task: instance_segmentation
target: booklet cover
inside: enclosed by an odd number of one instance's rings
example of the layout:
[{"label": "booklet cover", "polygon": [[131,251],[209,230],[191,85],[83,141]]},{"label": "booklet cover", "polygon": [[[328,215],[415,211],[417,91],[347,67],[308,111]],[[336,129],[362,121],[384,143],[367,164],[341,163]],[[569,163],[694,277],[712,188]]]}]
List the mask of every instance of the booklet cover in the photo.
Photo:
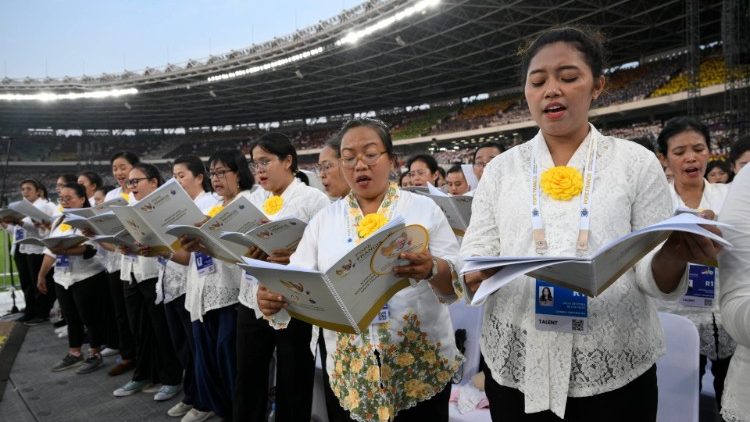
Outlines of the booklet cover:
[{"label": "booklet cover", "polygon": [[667,239],[673,231],[692,233],[704,236],[726,247],[732,246],[721,237],[698,225],[728,227],[727,225],[698,217],[692,214],[684,213],[672,217],[661,222],[630,233],[612,241],[602,247],[590,257],[551,256],[503,257],[484,257],[478,256],[465,258],[461,274],[488,269],[499,269],[497,273],[483,282],[470,300],[472,305],[479,305],[491,294],[518,277],[525,274],[594,297],[600,294],[642,258]]},{"label": "booklet cover", "polygon": [[391,297],[410,284],[408,279],[395,277],[391,269],[401,263],[399,256],[401,252],[420,252],[428,249],[428,231],[420,225],[405,226],[402,218],[397,217],[366,240],[349,252],[323,273],[290,265],[282,265],[246,258],[239,266],[250,273],[269,289],[283,295],[289,303],[287,310],[292,317],[332,330],[348,333],[359,333],[368,326]]},{"label": "booklet cover", "polygon": [[436,188],[428,183],[428,193],[417,192],[432,199],[441,209],[445,215],[448,222],[457,237],[463,237],[470,221],[473,197],[467,196],[451,196]]},{"label": "booklet cover", "polygon": [[128,206],[128,201],[121,197],[117,197],[117,198],[104,202],[98,205],[93,205],[87,208],[70,208],[63,210],[63,213],[67,215],[76,215],[81,217],[88,218],[110,211],[110,208],[114,206]]},{"label": "booklet cover", "polygon": [[88,230],[92,231],[98,235],[113,235],[125,229],[124,226],[113,212],[107,212],[98,215],[94,215],[88,218],[75,214],[66,214],[65,223],[75,228],[82,230]]},{"label": "booklet cover", "polygon": [[19,244],[27,244],[40,246],[49,248],[50,249],[66,249],[80,245],[88,240],[86,237],[79,235],[72,234],[68,235],[50,237],[42,239],[30,237],[24,239],[17,242]]},{"label": "booklet cover", "polygon": [[7,207],[19,213],[36,221],[51,223],[54,218],[46,214],[34,206],[32,203],[27,200],[23,199],[23,200],[10,203]]},{"label": "booklet cover", "polygon": [[179,243],[175,237],[167,233],[168,226],[176,224],[193,224],[206,218],[193,201],[175,179],[171,179],[156,190],[141,200],[131,205],[111,208],[123,226],[138,244],[150,246],[155,253],[179,250]]},{"label": "booklet cover", "polygon": [[[92,240],[98,243],[106,243],[111,244],[117,246],[122,246],[126,247],[132,251],[136,253],[139,249],[139,245],[131,235],[125,230],[121,230],[121,231],[113,235],[103,235],[95,236]],[[155,252],[151,255],[156,256]]]},{"label": "booklet cover", "polygon": [[289,218],[266,223],[255,228],[246,233],[234,232],[225,231],[220,235],[220,239],[241,245],[247,248],[255,246],[262,250],[266,255],[271,255],[274,250],[285,249],[294,250],[301,239],[307,224],[296,218]]},{"label": "booklet cover", "polygon": [[207,221],[199,228],[191,224],[174,224],[167,227],[167,233],[177,238],[184,235],[191,237],[199,238],[208,251],[209,255],[227,262],[233,263],[242,262],[242,257],[248,253],[248,246],[226,241],[220,238],[221,233],[227,231],[244,233],[268,222],[264,214],[244,196],[239,196],[213,217]]}]

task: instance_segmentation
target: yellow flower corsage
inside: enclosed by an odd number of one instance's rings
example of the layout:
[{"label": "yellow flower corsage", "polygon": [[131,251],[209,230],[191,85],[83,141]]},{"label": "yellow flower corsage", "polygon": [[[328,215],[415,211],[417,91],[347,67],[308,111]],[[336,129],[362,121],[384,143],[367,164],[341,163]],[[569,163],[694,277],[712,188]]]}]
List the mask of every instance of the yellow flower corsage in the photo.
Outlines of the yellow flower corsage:
[{"label": "yellow flower corsage", "polygon": [[129,201],[130,197],[129,193],[121,192],[120,195],[125,201]]},{"label": "yellow flower corsage", "polygon": [[357,233],[360,238],[366,238],[374,232],[388,223],[388,219],[381,214],[377,213],[372,213],[367,215],[361,220],[357,226]]},{"label": "yellow flower corsage", "polygon": [[70,231],[72,228],[70,225],[66,224],[61,224],[59,227],[59,231],[63,233],[66,232]]},{"label": "yellow flower corsage", "polygon": [[208,217],[212,218],[222,211],[224,207],[220,204],[218,204],[214,206],[207,212]]},{"label": "yellow flower corsage", "polygon": [[557,166],[547,170],[542,173],[540,182],[542,191],[551,198],[558,200],[567,201],[580,194],[583,187],[583,177],[577,169],[567,166]]},{"label": "yellow flower corsage", "polygon": [[280,211],[283,206],[283,200],[279,195],[274,195],[265,200],[263,204],[263,211],[268,215],[272,215],[276,214]]}]

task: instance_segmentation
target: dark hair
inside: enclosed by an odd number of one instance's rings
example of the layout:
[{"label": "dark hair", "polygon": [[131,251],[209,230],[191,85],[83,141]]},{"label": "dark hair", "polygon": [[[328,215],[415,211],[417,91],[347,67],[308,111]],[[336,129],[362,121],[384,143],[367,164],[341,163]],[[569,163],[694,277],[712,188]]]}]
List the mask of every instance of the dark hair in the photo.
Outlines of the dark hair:
[{"label": "dark hair", "polygon": [[394,152],[393,143],[390,131],[390,129],[386,123],[380,120],[364,117],[352,119],[344,123],[337,135],[341,141],[342,140],[346,132],[357,127],[367,127],[375,131],[382,142],[386,151],[391,159],[395,159],[396,155]]},{"label": "dark hair", "polygon": [[742,156],[745,152],[750,151],[750,136],[743,136],[732,145],[731,150],[729,156],[729,161],[733,164],[731,165],[736,165],[737,160]]},{"label": "dark hair", "polygon": [[521,72],[522,80],[525,80],[530,62],[541,49],[548,45],[559,42],[563,42],[571,45],[583,55],[585,60],[591,71],[594,78],[604,75],[605,63],[605,51],[603,46],[604,38],[598,31],[590,29],[585,30],[580,28],[567,26],[567,27],[554,28],[544,31],[525,48],[520,53],[522,61]]},{"label": "dark hair", "polygon": [[502,153],[506,150],[505,149],[502,144],[499,143],[494,141],[489,141],[491,142],[486,142],[476,147],[475,151],[474,151],[472,159],[472,163],[475,163],[477,154],[480,149],[487,148],[495,148],[500,152],[498,153]]},{"label": "dark hair", "polygon": [[707,178],[709,173],[715,168],[718,168],[724,172],[728,174],[728,179],[726,183],[730,183],[733,178],[732,172],[730,164],[726,159],[721,158],[719,159],[710,159],[707,164],[705,173],[703,177]]},{"label": "dark hair", "polygon": [[140,161],[139,157],[135,154],[129,151],[121,151],[116,153],[112,156],[110,160],[110,164],[113,164],[116,159],[121,158],[125,159],[129,163],[133,166],[141,162]]},{"label": "dark hair", "polygon": [[105,185],[106,186],[101,186],[97,187],[96,192],[100,191],[104,194],[106,195],[107,193],[113,189],[115,189],[111,186]]},{"label": "dark hair", "polygon": [[327,147],[333,150],[337,158],[341,158],[341,132],[335,134],[331,137],[325,142],[324,147]]},{"label": "dark hair", "polygon": [[174,170],[174,166],[180,164],[184,165],[191,174],[195,177],[199,175],[203,175],[202,184],[203,191],[212,192],[212,187],[204,164],[199,157],[191,155],[186,156],[181,156],[174,160],[172,167]]},{"label": "dark hair", "polygon": [[666,157],[668,150],[668,143],[669,139],[683,132],[695,131],[702,135],[707,146],[710,147],[710,135],[707,126],[695,118],[684,116],[680,116],[671,119],[667,121],[658,136],[657,143],[658,151]]},{"label": "dark hair", "polygon": [[153,179],[157,179],[157,186],[161,186],[164,182],[159,170],[154,165],[142,162],[139,162],[133,166],[133,169],[137,169],[144,173],[144,174],[149,180]]},{"label": "dark hair", "polygon": [[251,145],[251,159],[253,159],[252,152],[257,146],[266,152],[277,156],[279,160],[283,160],[290,155],[292,161],[290,170],[293,175],[309,185],[309,178],[303,172],[299,171],[298,164],[298,158],[296,150],[289,137],[284,134],[275,132],[271,132],[263,135]]},{"label": "dark hair", "polygon": [[43,197],[45,199],[49,199],[48,191],[46,186],[42,184],[39,185],[39,189],[41,192],[41,197]]},{"label": "dark hair", "polygon": [[77,178],[75,175],[71,174],[63,174],[59,176],[58,175],[58,179],[63,179],[63,184],[76,183],[77,183]]},{"label": "dark hair", "polygon": [[639,137],[632,139],[632,142],[642,146],[652,152],[656,152],[655,151],[654,143],[652,139],[648,137]]},{"label": "dark hair", "polygon": [[240,152],[236,150],[220,150],[212,154],[208,161],[210,166],[213,163],[219,162],[227,166],[233,172],[237,173],[239,187],[241,191],[253,189],[254,181],[254,177],[250,171],[248,163],[244,155]]},{"label": "dark hair", "polygon": [[74,190],[77,196],[84,199],[84,207],[90,207],[91,205],[88,199],[86,194],[86,190],[84,186],[75,182],[69,182],[64,185],[61,189],[68,188]]},{"label": "dark hair", "polygon": [[403,179],[408,176],[409,176],[408,172],[403,172],[405,173],[401,173],[399,177],[399,183],[398,181],[399,186],[402,186],[403,184]]},{"label": "dark hair", "polygon": [[419,154],[413,156],[409,158],[406,164],[407,169],[411,172],[411,165],[416,162],[419,161],[423,162],[429,169],[431,173],[437,172],[439,167],[437,162],[433,156],[425,154]]},{"label": "dark hair", "polygon": [[103,181],[101,177],[96,173],[92,171],[84,171],[79,174],[79,177],[82,176],[86,177],[92,184],[96,186],[96,190],[103,186]]},{"label": "dark hair", "polygon": [[442,166],[438,166],[437,172],[444,178],[448,175],[447,174],[445,170]]},{"label": "dark hair", "polygon": [[[540,299],[544,299],[553,300],[551,289],[547,287],[543,287],[542,290],[540,297]],[[546,296],[545,294],[546,292]]]},{"label": "dark hair", "polygon": [[460,164],[455,164],[449,168],[446,175],[452,173],[459,173],[463,174],[463,170]]},{"label": "dark hair", "polygon": [[25,179],[20,182],[19,187],[21,187],[25,184],[29,184],[33,185],[36,190],[39,191],[43,191],[43,185],[38,181],[34,179]]}]

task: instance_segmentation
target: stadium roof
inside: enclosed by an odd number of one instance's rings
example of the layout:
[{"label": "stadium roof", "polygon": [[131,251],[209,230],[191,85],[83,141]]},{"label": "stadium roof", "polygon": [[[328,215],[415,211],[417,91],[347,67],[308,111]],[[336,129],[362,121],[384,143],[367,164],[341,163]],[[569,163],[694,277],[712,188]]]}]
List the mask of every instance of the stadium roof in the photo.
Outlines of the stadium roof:
[{"label": "stadium roof", "polygon": [[[213,126],[286,120],[370,111],[460,98],[472,94],[518,88],[520,84],[517,51],[533,34],[555,25],[573,24],[597,28],[606,35],[610,64],[640,60],[644,55],[685,47],[685,1],[679,0],[548,0],[526,1],[475,0],[431,0],[435,4],[409,16],[409,9],[422,2],[402,0],[372,0],[317,25],[261,45],[180,66],[170,65],[163,69],[150,69],[142,74],[129,73],[57,80],[0,80],[0,94],[83,93],[100,90],[137,89],[138,93],[115,98],[44,101],[0,101],[0,134],[12,134],[28,128],[133,129]],[[701,40],[705,43],[721,39],[721,0],[700,1]],[[341,39],[397,15],[406,17],[350,43]]]}]

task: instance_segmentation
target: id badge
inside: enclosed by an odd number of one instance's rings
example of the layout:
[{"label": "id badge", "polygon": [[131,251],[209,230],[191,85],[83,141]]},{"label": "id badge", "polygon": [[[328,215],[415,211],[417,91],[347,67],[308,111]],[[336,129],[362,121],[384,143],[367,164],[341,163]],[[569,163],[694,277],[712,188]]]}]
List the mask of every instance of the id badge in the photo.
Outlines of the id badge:
[{"label": "id badge", "polygon": [[22,240],[24,240],[25,236],[25,230],[21,227],[16,227],[14,235],[16,243]]},{"label": "id badge", "polygon": [[215,267],[214,262],[212,257],[196,251],[195,255],[195,259],[198,275],[202,277],[206,276],[215,272]]},{"label": "id badge", "polygon": [[70,272],[71,268],[71,263],[70,258],[66,255],[57,255],[55,261],[55,270],[58,271],[67,272],[65,273]]},{"label": "id badge", "polygon": [[535,293],[535,329],[542,331],[549,331],[580,334],[587,334],[588,330],[587,317],[588,319],[587,298],[584,294],[537,279]]},{"label": "id badge", "polygon": [[388,304],[386,303],[381,309],[375,317],[371,324],[373,325],[377,325],[385,323],[389,321],[390,315]]},{"label": "id badge", "polygon": [[716,279],[718,272],[717,268],[709,266],[693,264],[689,264],[688,283],[688,290],[681,300],[682,305],[697,307],[710,308],[714,305],[715,295]]}]

